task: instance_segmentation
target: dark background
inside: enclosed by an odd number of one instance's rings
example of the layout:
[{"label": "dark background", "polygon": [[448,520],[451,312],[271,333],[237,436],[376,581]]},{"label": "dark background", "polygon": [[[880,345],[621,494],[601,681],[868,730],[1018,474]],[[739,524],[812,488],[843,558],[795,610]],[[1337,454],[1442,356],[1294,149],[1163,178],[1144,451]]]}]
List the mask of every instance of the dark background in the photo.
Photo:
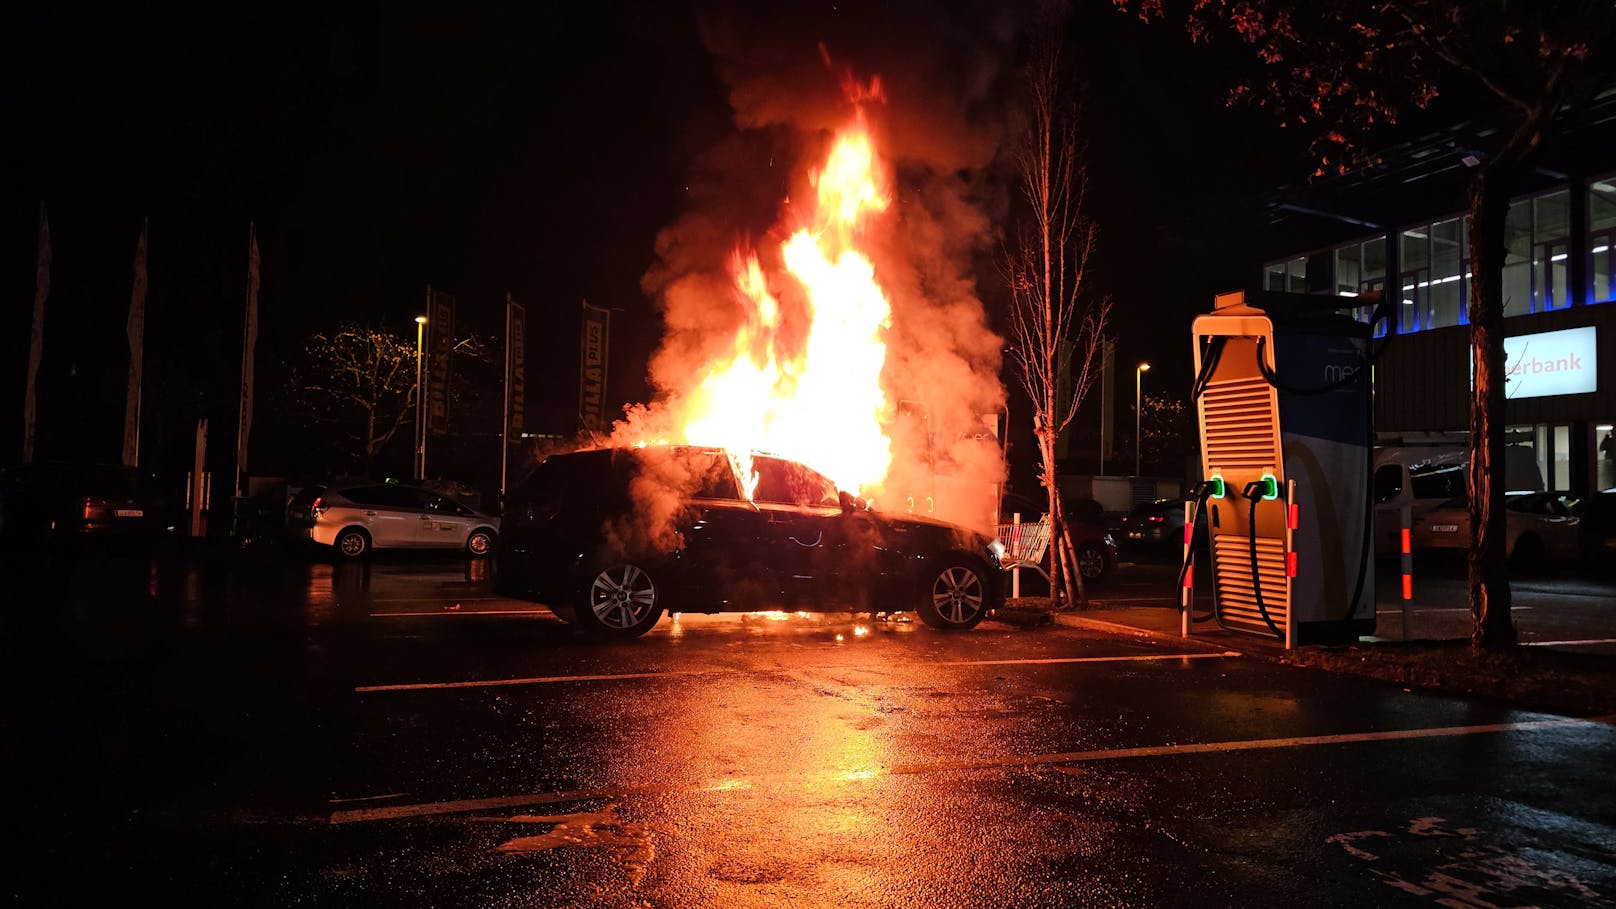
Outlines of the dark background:
[{"label": "dark background", "polygon": [[[640,289],[658,230],[675,219],[692,159],[733,131],[724,91],[701,40],[697,16],[725,15],[714,5],[560,3],[488,11],[465,3],[425,11],[400,7],[335,10],[264,4],[226,13],[24,7],[5,13],[3,105],[13,159],[0,239],[0,352],[0,464],[18,459],[39,204],[48,204],[55,252],[40,389],[40,458],[116,461],[121,437],[131,256],[143,217],[151,220],[143,464],[170,474],[188,469],[195,419],[212,418],[212,459],[227,471],[233,444],[248,222],[256,222],[263,260],[252,473],[316,474],[287,418],[286,369],[308,335],[349,319],[409,333],[428,283],[459,298],[459,326],[498,334],[507,289],[528,306],[528,429],[569,432],[574,428],[580,299],[615,308],[610,396],[615,404],[646,399],[644,364],[661,336],[654,304]],[[1143,25],[1097,1],[1074,6],[1068,55],[1084,95],[1091,213],[1102,233],[1093,289],[1113,297],[1118,428],[1131,420],[1133,365],[1149,359],[1146,392],[1184,397],[1190,382],[1189,318],[1210,307],[1212,293],[1255,282],[1259,261],[1206,255],[1162,229],[1309,174],[1313,166],[1297,142],[1262,112],[1223,105],[1242,58],[1237,47],[1193,47],[1174,24]],[[994,270],[982,268],[978,284],[991,309],[1002,296]],[[796,27],[833,6],[796,3]],[[1092,436],[1098,407],[1088,407],[1079,432]],[[392,453],[407,471],[407,442]]]}]

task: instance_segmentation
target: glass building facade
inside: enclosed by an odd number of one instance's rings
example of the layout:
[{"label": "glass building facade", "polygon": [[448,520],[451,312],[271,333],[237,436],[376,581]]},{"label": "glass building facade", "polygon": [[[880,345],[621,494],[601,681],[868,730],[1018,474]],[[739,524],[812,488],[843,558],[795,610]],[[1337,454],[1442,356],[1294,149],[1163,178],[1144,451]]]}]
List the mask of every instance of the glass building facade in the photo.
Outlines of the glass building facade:
[{"label": "glass building facade", "polygon": [[[1591,320],[1578,316],[1574,308],[1616,302],[1616,171],[1513,200],[1507,214],[1502,286],[1505,318],[1547,314],[1545,327],[1534,328],[1535,320],[1511,324],[1512,335],[1554,330],[1569,324],[1612,324],[1602,313]],[[1466,217],[1452,213],[1325,248],[1292,253],[1263,265],[1262,286],[1269,291],[1327,293],[1349,297],[1377,291],[1392,292],[1393,318],[1376,332],[1406,335],[1466,325],[1472,286]],[[1586,492],[1616,489],[1616,414],[1605,395],[1613,367],[1601,361],[1598,372],[1601,403],[1543,405],[1506,426],[1512,442],[1533,448],[1544,488]],[[1392,420],[1397,431],[1455,432],[1465,427],[1452,417],[1423,419],[1406,411]],[[1437,359],[1452,345],[1430,335],[1431,344],[1416,349]],[[1459,377],[1468,355],[1456,361],[1448,356],[1445,367]],[[1418,373],[1421,364],[1404,360],[1399,369]],[[1357,315],[1366,321],[1372,313],[1363,306]],[[1437,372],[1430,381],[1448,382]],[[1454,339],[1469,350],[1462,334]]]},{"label": "glass building facade", "polygon": [[[1468,266],[1468,229],[1464,215],[1455,215],[1407,226],[1393,233],[1363,237],[1337,246],[1270,262],[1264,265],[1262,286],[1267,290],[1300,293],[1327,288],[1345,296],[1386,289],[1389,267],[1397,271],[1395,286],[1400,289],[1392,329],[1401,334],[1466,324],[1471,275]],[[1616,173],[1592,180],[1582,189],[1561,188],[1512,201],[1506,220],[1506,255],[1503,273],[1504,313],[1506,317],[1559,310],[1578,304],[1616,301]],[[1571,192],[1586,192],[1588,232],[1582,243],[1572,236]],[[1588,286],[1581,291],[1571,285],[1573,248],[1587,257]],[[1332,269],[1331,276],[1308,275],[1308,267]],[[1395,245],[1395,265],[1387,253],[1389,244]]]}]

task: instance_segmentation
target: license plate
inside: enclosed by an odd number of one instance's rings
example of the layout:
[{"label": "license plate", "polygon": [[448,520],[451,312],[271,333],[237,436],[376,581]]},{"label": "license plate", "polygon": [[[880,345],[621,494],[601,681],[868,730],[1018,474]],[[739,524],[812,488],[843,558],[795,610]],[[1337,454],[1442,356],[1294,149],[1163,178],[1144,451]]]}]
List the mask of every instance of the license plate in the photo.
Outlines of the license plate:
[{"label": "license plate", "polygon": [[143,511],[139,509],[117,509],[115,512],[116,516],[122,518],[139,518],[143,516]]},{"label": "license plate", "polygon": [[1451,533],[1459,531],[1458,525],[1454,524],[1435,524],[1431,526],[1431,532],[1444,533]]}]

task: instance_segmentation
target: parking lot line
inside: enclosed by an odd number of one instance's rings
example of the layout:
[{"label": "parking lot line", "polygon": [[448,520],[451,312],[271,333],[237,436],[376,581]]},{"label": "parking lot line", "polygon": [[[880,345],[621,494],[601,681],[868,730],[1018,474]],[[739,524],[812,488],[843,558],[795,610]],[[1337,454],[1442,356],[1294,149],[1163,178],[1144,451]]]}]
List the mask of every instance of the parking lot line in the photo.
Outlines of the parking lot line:
[{"label": "parking lot line", "polygon": [[[1028,767],[1051,765],[1059,772],[1077,773],[1079,768],[1058,765],[1143,757],[1160,757],[1311,746],[1555,730],[1616,723],[1616,714],[1585,719],[1563,718],[1479,725],[1438,727],[1311,736],[1170,745],[1028,755],[1010,755],[972,760],[928,762],[895,765],[875,772],[844,778],[850,784],[859,784],[883,775],[910,775],[967,770]],[[792,775],[775,772],[745,779],[747,786],[711,785],[694,787],[683,783],[632,786],[593,791],[581,790],[340,810],[331,812],[329,823],[334,825],[531,806],[673,792],[715,792],[756,788],[756,783],[766,779],[791,780]]]},{"label": "parking lot line", "polygon": [[1561,647],[1570,646],[1582,646],[1616,644],[1616,638],[1606,638],[1602,639],[1589,639],[1546,641],[1523,641],[1522,644],[1528,646],[1557,646]]},{"label": "parking lot line", "polygon": [[[369,693],[552,684],[572,682],[613,681],[740,673],[758,671],[775,671],[771,669],[741,669],[711,668],[633,673],[559,676],[425,683],[359,686],[353,690],[357,693]],[[937,666],[982,666],[1057,665],[1091,663],[1142,662],[1237,657],[1239,651],[1207,652],[1061,658],[922,662],[916,665]],[[873,666],[809,666],[813,669],[869,669]]]},{"label": "parking lot line", "polygon": [[[1081,763],[1112,759],[1231,752],[1236,751],[1304,747],[1323,745],[1466,736],[1507,732],[1524,732],[1616,723],[1616,714],[1585,719],[1569,718],[1464,726],[1423,728],[1267,739],[1184,744],[1060,753],[1021,757],[1012,757],[919,764],[893,767],[891,773],[915,773],[1011,766]],[[1077,768],[1056,767],[1065,772],[1076,772]]]},{"label": "parking lot line", "polygon": [[373,618],[382,617],[401,617],[405,618],[422,617],[433,617],[477,615],[483,616],[500,615],[551,615],[550,611],[542,608],[517,610],[445,609],[438,611],[375,612],[368,615]]}]

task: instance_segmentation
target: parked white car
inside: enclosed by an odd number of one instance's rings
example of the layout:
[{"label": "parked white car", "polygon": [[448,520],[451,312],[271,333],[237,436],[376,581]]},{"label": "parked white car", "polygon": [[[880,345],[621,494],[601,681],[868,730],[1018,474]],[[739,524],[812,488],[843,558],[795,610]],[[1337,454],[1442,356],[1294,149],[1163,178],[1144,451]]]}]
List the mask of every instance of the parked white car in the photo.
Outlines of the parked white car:
[{"label": "parked white car", "polygon": [[314,542],[331,547],[339,557],[351,559],[362,557],[374,549],[413,548],[436,549],[462,549],[474,556],[486,556],[492,551],[499,529],[499,520],[428,490],[396,484],[370,484],[326,489],[302,500],[308,502],[306,513],[293,515],[309,528],[308,535]]},{"label": "parked white car", "polygon": [[[1516,564],[1529,566],[1544,561],[1564,562],[1578,559],[1582,555],[1583,540],[1576,498],[1561,492],[1540,492],[1506,497],[1505,503],[1506,525],[1505,545],[1507,557]],[[1470,532],[1467,497],[1460,496],[1425,512],[1413,528],[1412,543],[1416,549],[1468,549]]]}]

